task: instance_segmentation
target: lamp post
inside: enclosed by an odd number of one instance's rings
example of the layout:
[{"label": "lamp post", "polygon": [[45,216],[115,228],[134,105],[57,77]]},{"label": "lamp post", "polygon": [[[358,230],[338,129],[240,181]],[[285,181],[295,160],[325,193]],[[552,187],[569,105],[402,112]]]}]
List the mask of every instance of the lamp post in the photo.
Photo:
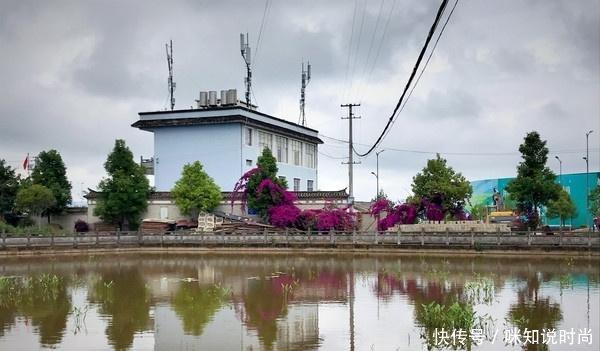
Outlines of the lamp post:
[{"label": "lamp post", "polygon": [[560,156],[555,156],[555,157],[559,162],[559,183],[561,186],[562,188],[562,160],[558,157]]},{"label": "lamp post", "polygon": [[380,154],[386,150],[383,149],[377,152],[376,153],[376,173],[374,172],[370,172],[376,177],[377,181],[377,188],[376,199],[378,198],[379,194],[379,189],[380,191],[379,184],[379,154]]},{"label": "lamp post", "polygon": [[589,130],[586,134],[586,157],[585,155],[584,159],[586,162],[586,225],[589,229],[590,222],[589,217],[590,208],[589,207],[589,135],[594,132],[592,131],[594,130]]}]

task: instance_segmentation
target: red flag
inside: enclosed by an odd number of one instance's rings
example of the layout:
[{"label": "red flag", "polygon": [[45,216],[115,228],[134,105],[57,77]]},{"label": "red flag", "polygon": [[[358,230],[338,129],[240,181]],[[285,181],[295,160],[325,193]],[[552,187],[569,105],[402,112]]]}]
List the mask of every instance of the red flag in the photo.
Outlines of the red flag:
[{"label": "red flag", "polygon": [[23,162],[23,169],[28,170],[29,162],[29,155],[28,153],[24,161]]}]

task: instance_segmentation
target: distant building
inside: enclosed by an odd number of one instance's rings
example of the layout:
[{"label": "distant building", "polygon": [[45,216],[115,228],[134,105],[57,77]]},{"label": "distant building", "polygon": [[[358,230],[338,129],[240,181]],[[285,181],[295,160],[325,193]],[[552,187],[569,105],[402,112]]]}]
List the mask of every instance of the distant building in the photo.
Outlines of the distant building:
[{"label": "distant building", "polygon": [[269,148],[278,161],[279,176],[286,179],[290,190],[297,191],[314,191],[318,189],[318,145],[324,143],[318,136],[318,131],[248,108],[236,99],[234,90],[233,100],[226,100],[230,91],[221,91],[222,99],[216,99],[216,92],[202,93],[197,108],[186,110],[147,112],[139,113],[140,119],[131,126],[154,133],[154,158],[153,173],[155,177],[155,187],[157,191],[169,191],[180,177],[183,165],[196,161],[200,161],[208,175],[212,177],[223,191],[231,191],[237,181],[244,172],[256,166],[257,159],[264,148]]},{"label": "distant building", "polygon": [[[560,183],[570,196],[577,209],[577,216],[569,219],[565,220],[565,224],[574,228],[586,225],[586,220],[592,218],[587,208],[586,189],[586,173],[576,173],[574,174],[563,174],[562,177],[557,176],[556,183]],[[471,205],[483,204],[487,206],[493,206],[492,194],[495,189],[503,196],[505,205],[510,206],[509,194],[505,190],[507,185],[513,178],[499,178],[497,179],[489,179],[473,181],[471,183],[473,190],[473,194],[470,200]],[[589,172],[588,181],[590,191],[595,185],[600,185],[600,172]],[[550,226],[559,226],[559,218],[550,219],[546,217],[544,209],[542,209],[542,222]]]}]

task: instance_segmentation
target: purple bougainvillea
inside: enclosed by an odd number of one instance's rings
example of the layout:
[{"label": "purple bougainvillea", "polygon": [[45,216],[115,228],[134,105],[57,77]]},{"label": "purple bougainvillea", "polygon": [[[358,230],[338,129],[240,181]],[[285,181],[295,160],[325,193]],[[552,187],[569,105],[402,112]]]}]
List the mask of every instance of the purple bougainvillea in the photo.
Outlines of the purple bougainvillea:
[{"label": "purple bougainvillea", "polygon": [[444,212],[439,204],[433,203],[434,202],[430,202],[425,205],[425,215],[427,220],[434,221],[440,221],[444,219]]},{"label": "purple bougainvillea", "polygon": [[241,201],[241,206],[242,210],[245,210],[247,201],[247,185],[249,180],[252,176],[260,171],[259,167],[254,167],[256,168],[251,169],[244,173],[240,179],[236,183],[230,198],[231,207],[233,211],[234,202],[239,198]]},{"label": "purple bougainvillea", "polygon": [[282,228],[289,227],[295,227],[301,212],[299,208],[292,204],[286,204],[284,205],[279,205],[271,207],[268,211],[268,217],[271,224],[278,227]]}]

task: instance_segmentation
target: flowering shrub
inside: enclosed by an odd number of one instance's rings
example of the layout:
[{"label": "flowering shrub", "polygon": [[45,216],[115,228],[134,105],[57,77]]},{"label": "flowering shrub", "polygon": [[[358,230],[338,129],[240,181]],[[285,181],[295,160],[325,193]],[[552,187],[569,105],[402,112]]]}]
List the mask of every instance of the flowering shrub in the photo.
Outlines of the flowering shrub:
[{"label": "flowering shrub", "polygon": [[89,227],[88,223],[83,220],[79,219],[75,222],[74,227],[75,231],[78,233],[87,232],[89,231]]},{"label": "flowering shrub", "polygon": [[280,205],[274,206],[268,209],[268,215],[269,221],[272,225],[283,228],[288,227],[294,227],[298,220],[299,216],[301,212],[299,208],[292,204],[293,205]]},{"label": "flowering shrub", "polygon": [[269,196],[271,201],[275,206],[282,205],[293,205],[295,198],[295,196],[291,193],[272,181],[270,178],[264,178],[260,183],[256,191],[256,196]]},{"label": "flowering shrub", "polygon": [[238,198],[236,198],[237,194],[241,194],[241,204],[242,210],[245,210],[247,201],[247,185],[249,180],[253,175],[258,173],[261,170],[257,167],[252,169],[251,169],[243,174],[241,178],[237,181],[234,187],[230,200],[231,206],[233,210],[234,201]]},{"label": "flowering shrub", "polygon": [[442,209],[441,205],[434,203],[430,202],[425,205],[425,215],[427,220],[434,221],[440,221],[444,219],[444,212]]}]

